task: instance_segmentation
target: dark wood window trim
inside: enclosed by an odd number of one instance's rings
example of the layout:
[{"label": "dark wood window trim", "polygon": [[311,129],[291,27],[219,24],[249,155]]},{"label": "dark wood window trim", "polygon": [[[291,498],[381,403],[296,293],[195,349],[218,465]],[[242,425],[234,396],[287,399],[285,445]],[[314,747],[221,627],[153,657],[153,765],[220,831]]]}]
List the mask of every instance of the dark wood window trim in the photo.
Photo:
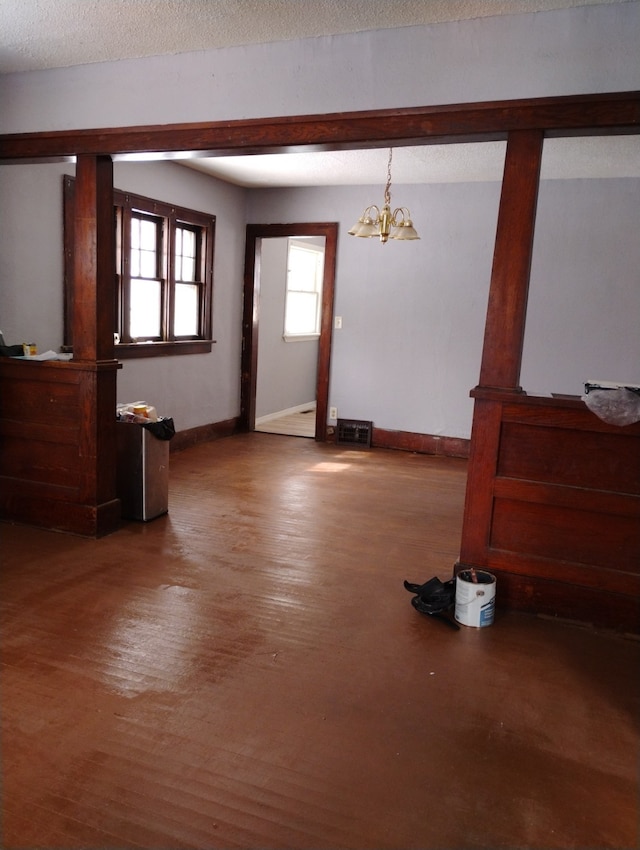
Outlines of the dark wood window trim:
[{"label": "dark wood window trim", "polygon": [[[114,189],[114,226],[116,237],[116,255],[114,259],[114,272],[116,279],[115,329],[121,340],[115,347],[116,356],[123,359],[160,356],[209,353],[213,346],[212,332],[213,263],[215,232],[215,217],[210,215],[119,190]],[[134,340],[129,336],[126,320],[129,289],[127,285],[129,252],[129,224],[131,215],[137,213],[158,218],[162,225],[161,264],[158,274],[162,279],[161,336],[150,340]],[[194,282],[200,290],[197,334],[177,337],[172,334],[174,312],[174,271],[173,235],[176,226],[194,230],[203,237],[197,240],[196,273]],[[64,216],[64,351],[73,351],[72,331],[74,306],[73,275],[74,251],[74,194],[75,178],[67,175],[63,180]]]}]

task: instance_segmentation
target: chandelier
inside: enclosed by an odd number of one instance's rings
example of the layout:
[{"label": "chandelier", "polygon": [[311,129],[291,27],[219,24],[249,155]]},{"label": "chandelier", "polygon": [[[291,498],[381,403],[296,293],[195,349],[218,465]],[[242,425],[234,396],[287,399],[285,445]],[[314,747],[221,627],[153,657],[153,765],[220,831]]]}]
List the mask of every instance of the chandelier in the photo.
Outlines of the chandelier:
[{"label": "chandelier", "polygon": [[356,223],[348,232],[351,235],[366,238],[379,237],[382,243],[386,243],[388,239],[403,240],[416,240],[420,238],[413,226],[408,208],[398,207],[391,212],[390,204],[391,166],[393,149],[389,148],[389,153],[387,171],[387,180],[384,192],[384,203],[381,210],[377,205],[368,206]]}]

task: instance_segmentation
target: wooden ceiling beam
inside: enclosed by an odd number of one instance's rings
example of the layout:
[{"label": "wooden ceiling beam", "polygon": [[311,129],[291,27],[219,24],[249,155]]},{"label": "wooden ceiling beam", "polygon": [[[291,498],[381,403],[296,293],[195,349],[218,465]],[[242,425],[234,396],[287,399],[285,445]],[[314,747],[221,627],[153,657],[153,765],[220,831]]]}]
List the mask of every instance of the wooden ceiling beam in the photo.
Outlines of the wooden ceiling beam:
[{"label": "wooden ceiling beam", "polygon": [[11,134],[0,135],[0,161],[51,159],[65,159],[84,154],[112,156],[117,159],[160,159],[173,157],[332,150],[414,144],[436,144],[502,140],[513,130],[541,130],[546,137],[589,135],[634,134],[640,132],[640,91],[604,94],[569,96],[370,111],[229,121]]}]

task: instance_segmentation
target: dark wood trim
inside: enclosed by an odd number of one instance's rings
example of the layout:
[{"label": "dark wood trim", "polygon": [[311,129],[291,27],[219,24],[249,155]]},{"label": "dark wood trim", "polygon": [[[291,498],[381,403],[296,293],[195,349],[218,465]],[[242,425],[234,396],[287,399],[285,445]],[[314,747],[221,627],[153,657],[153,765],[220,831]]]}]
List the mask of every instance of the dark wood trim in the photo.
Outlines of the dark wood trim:
[{"label": "dark wood trim", "polygon": [[[161,235],[166,242],[166,257],[162,244],[158,255],[163,257],[163,268],[158,275],[163,280],[162,339],[141,343],[127,341],[128,287],[121,282],[126,275],[116,259],[114,246],[114,330],[120,329],[120,341],[116,352],[120,359],[143,358],[161,356],[210,353],[212,345],[213,268],[216,218],[213,214],[201,212],[114,188],[113,193],[114,210],[118,211],[117,229],[121,230],[122,243],[120,254],[127,257],[130,252],[130,231],[128,219],[133,210],[143,210],[150,215],[160,217],[168,223],[168,233]],[[172,332],[175,298],[175,282],[173,274],[164,273],[173,268],[173,237],[176,226],[182,222],[193,225],[202,233],[206,251],[201,251],[202,240],[198,239],[198,261],[202,275],[196,283],[203,289],[198,320],[200,331],[197,337],[172,339]],[[75,176],[65,175],[63,181],[64,251],[64,352],[74,353],[73,334],[75,287],[73,282],[75,262]],[[127,226],[122,228],[122,216]]]},{"label": "dark wood trim", "polygon": [[115,352],[119,359],[131,359],[151,357],[178,356],[182,355],[210,353],[215,342],[211,340],[185,340],[175,341],[157,341],[146,343],[121,343],[115,346]]},{"label": "dark wood trim", "polygon": [[580,95],[340,113],[198,123],[9,134],[0,136],[0,159],[69,158],[81,154],[121,156],[146,154],[157,159],[174,156],[176,152],[198,154],[264,153],[281,151],[342,149],[407,144],[504,140],[511,131],[536,129],[548,136],[595,135],[635,132],[640,124],[640,91]]},{"label": "dark wood trim", "polygon": [[[446,457],[465,459],[469,456],[470,441],[466,439],[374,428],[371,445],[376,447]],[[238,417],[223,421],[185,430],[177,431],[170,444],[171,452],[180,451],[198,444],[230,436],[246,430]],[[328,432],[326,442],[332,442],[334,434]]]},{"label": "dark wood trim", "polygon": [[463,521],[463,532],[461,541],[460,558],[463,563],[478,564],[484,558],[488,547],[489,531],[493,497],[493,481],[496,473],[498,458],[499,411],[490,403],[476,400],[474,407],[467,483]]},{"label": "dark wood trim", "polygon": [[373,427],[371,445],[380,448],[386,448],[446,457],[469,458],[470,443],[468,439],[409,432],[382,429]]},{"label": "dark wood trim", "polygon": [[63,336],[64,344],[62,350],[72,353],[72,346],[74,306],[74,294],[73,277],[75,261],[75,238],[69,238],[69,234],[74,234],[75,226],[75,178],[64,174],[63,179],[63,238],[64,246],[63,269],[63,301],[64,313]]},{"label": "dark wood trim", "polygon": [[231,419],[185,430],[177,431],[170,443],[170,453],[181,451],[201,443],[208,442],[225,437],[231,436],[239,431],[239,419],[235,417]]},{"label": "dark wood trim", "polygon": [[321,312],[321,329],[318,352],[316,403],[316,441],[327,441],[327,428],[330,370],[332,346],[336,275],[338,223],[325,224],[325,247],[324,270]]},{"label": "dark wood trim", "polygon": [[74,299],[73,334],[75,359],[85,361],[113,360],[114,356],[115,304],[115,250],[113,224],[113,166],[110,157],[98,157],[82,155],[77,160],[74,211],[74,234],[73,281]]},{"label": "dark wood trim", "polygon": [[260,241],[256,226],[248,225],[246,229],[243,298],[242,347],[241,360],[241,377],[240,430],[249,432],[255,428],[258,349],[259,315],[260,282],[262,254]]},{"label": "dark wood trim", "polygon": [[306,223],[249,224],[246,229],[243,322],[243,341],[241,365],[241,403],[240,428],[244,431],[252,431],[255,427],[255,401],[257,384],[260,284],[261,244],[262,238],[280,238],[298,236],[319,236],[325,238],[325,256],[316,388],[316,414],[315,439],[326,442],[329,382],[335,289],[335,279],[338,225],[330,222]]},{"label": "dark wood trim", "polygon": [[539,130],[513,131],[508,138],[486,321],[480,380],[480,385],[519,390],[519,384],[536,210],[544,134]]}]

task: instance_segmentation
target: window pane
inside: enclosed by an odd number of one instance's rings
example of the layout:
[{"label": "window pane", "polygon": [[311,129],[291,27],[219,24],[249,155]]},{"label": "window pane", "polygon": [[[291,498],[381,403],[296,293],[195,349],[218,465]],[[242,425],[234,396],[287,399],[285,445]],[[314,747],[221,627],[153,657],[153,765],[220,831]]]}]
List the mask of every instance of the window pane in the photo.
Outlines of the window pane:
[{"label": "window pane", "polygon": [[195,233],[190,230],[182,230],[183,236],[182,254],[187,257],[195,258],[195,247],[196,243],[195,238]]},{"label": "window pane", "polygon": [[178,227],[176,228],[175,251],[175,274],[176,280],[189,281],[194,281],[196,277],[196,233],[192,230]]},{"label": "window pane", "polygon": [[324,261],[324,249],[313,245],[289,240],[287,260],[287,284],[284,333],[288,336],[318,334],[320,321],[319,311],[321,296]]},{"label": "window pane", "polygon": [[130,269],[132,277],[156,278],[158,274],[158,259],[157,255],[159,222],[133,215],[131,219],[131,244]]},{"label": "window pane", "polygon": [[174,334],[176,337],[181,336],[196,336],[199,332],[198,322],[199,310],[199,287],[196,285],[182,284],[176,284],[175,291],[175,301]]},{"label": "window pane", "polygon": [[157,223],[145,219],[141,221],[140,247],[145,250],[150,250],[155,252],[157,241]]},{"label": "window pane", "polygon": [[181,257],[181,267],[179,264],[179,258],[176,258],[176,280],[189,281],[195,280],[195,263],[194,259],[186,257]]},{"label": "window pane", "polygon": [[130,227],[131,235],[130,266],[130,273],[132,277],[140,277],[140,255],[139,251],[140,247],[140,220],[136,218],[132,218]]},{"label": "window pane", "polygon": [[151,281],[131,278],[130,295],[130,334],[132,338],[156,338],[161,336],[161,284],[158,280]]},{"label": "window pane", "polygon": [[157,263],[155,251],[151,252],[146,250],[140,250],[140,269],[139,276],[147,278],[155,278],[157,274]]},{"label": "window pane", "polygon": [[292,245],[289,249],[288,260],[288,289],[310,291],[317,290],[321,276],[322,253],[316,250],[309,250]]},{"label": "window pane", "polygon": [[312,334],[318,332],[317,322],[318,306],[318,298],[317,293],[297,292],[288,292],[287,296],[285,316],[285,334]]}]

